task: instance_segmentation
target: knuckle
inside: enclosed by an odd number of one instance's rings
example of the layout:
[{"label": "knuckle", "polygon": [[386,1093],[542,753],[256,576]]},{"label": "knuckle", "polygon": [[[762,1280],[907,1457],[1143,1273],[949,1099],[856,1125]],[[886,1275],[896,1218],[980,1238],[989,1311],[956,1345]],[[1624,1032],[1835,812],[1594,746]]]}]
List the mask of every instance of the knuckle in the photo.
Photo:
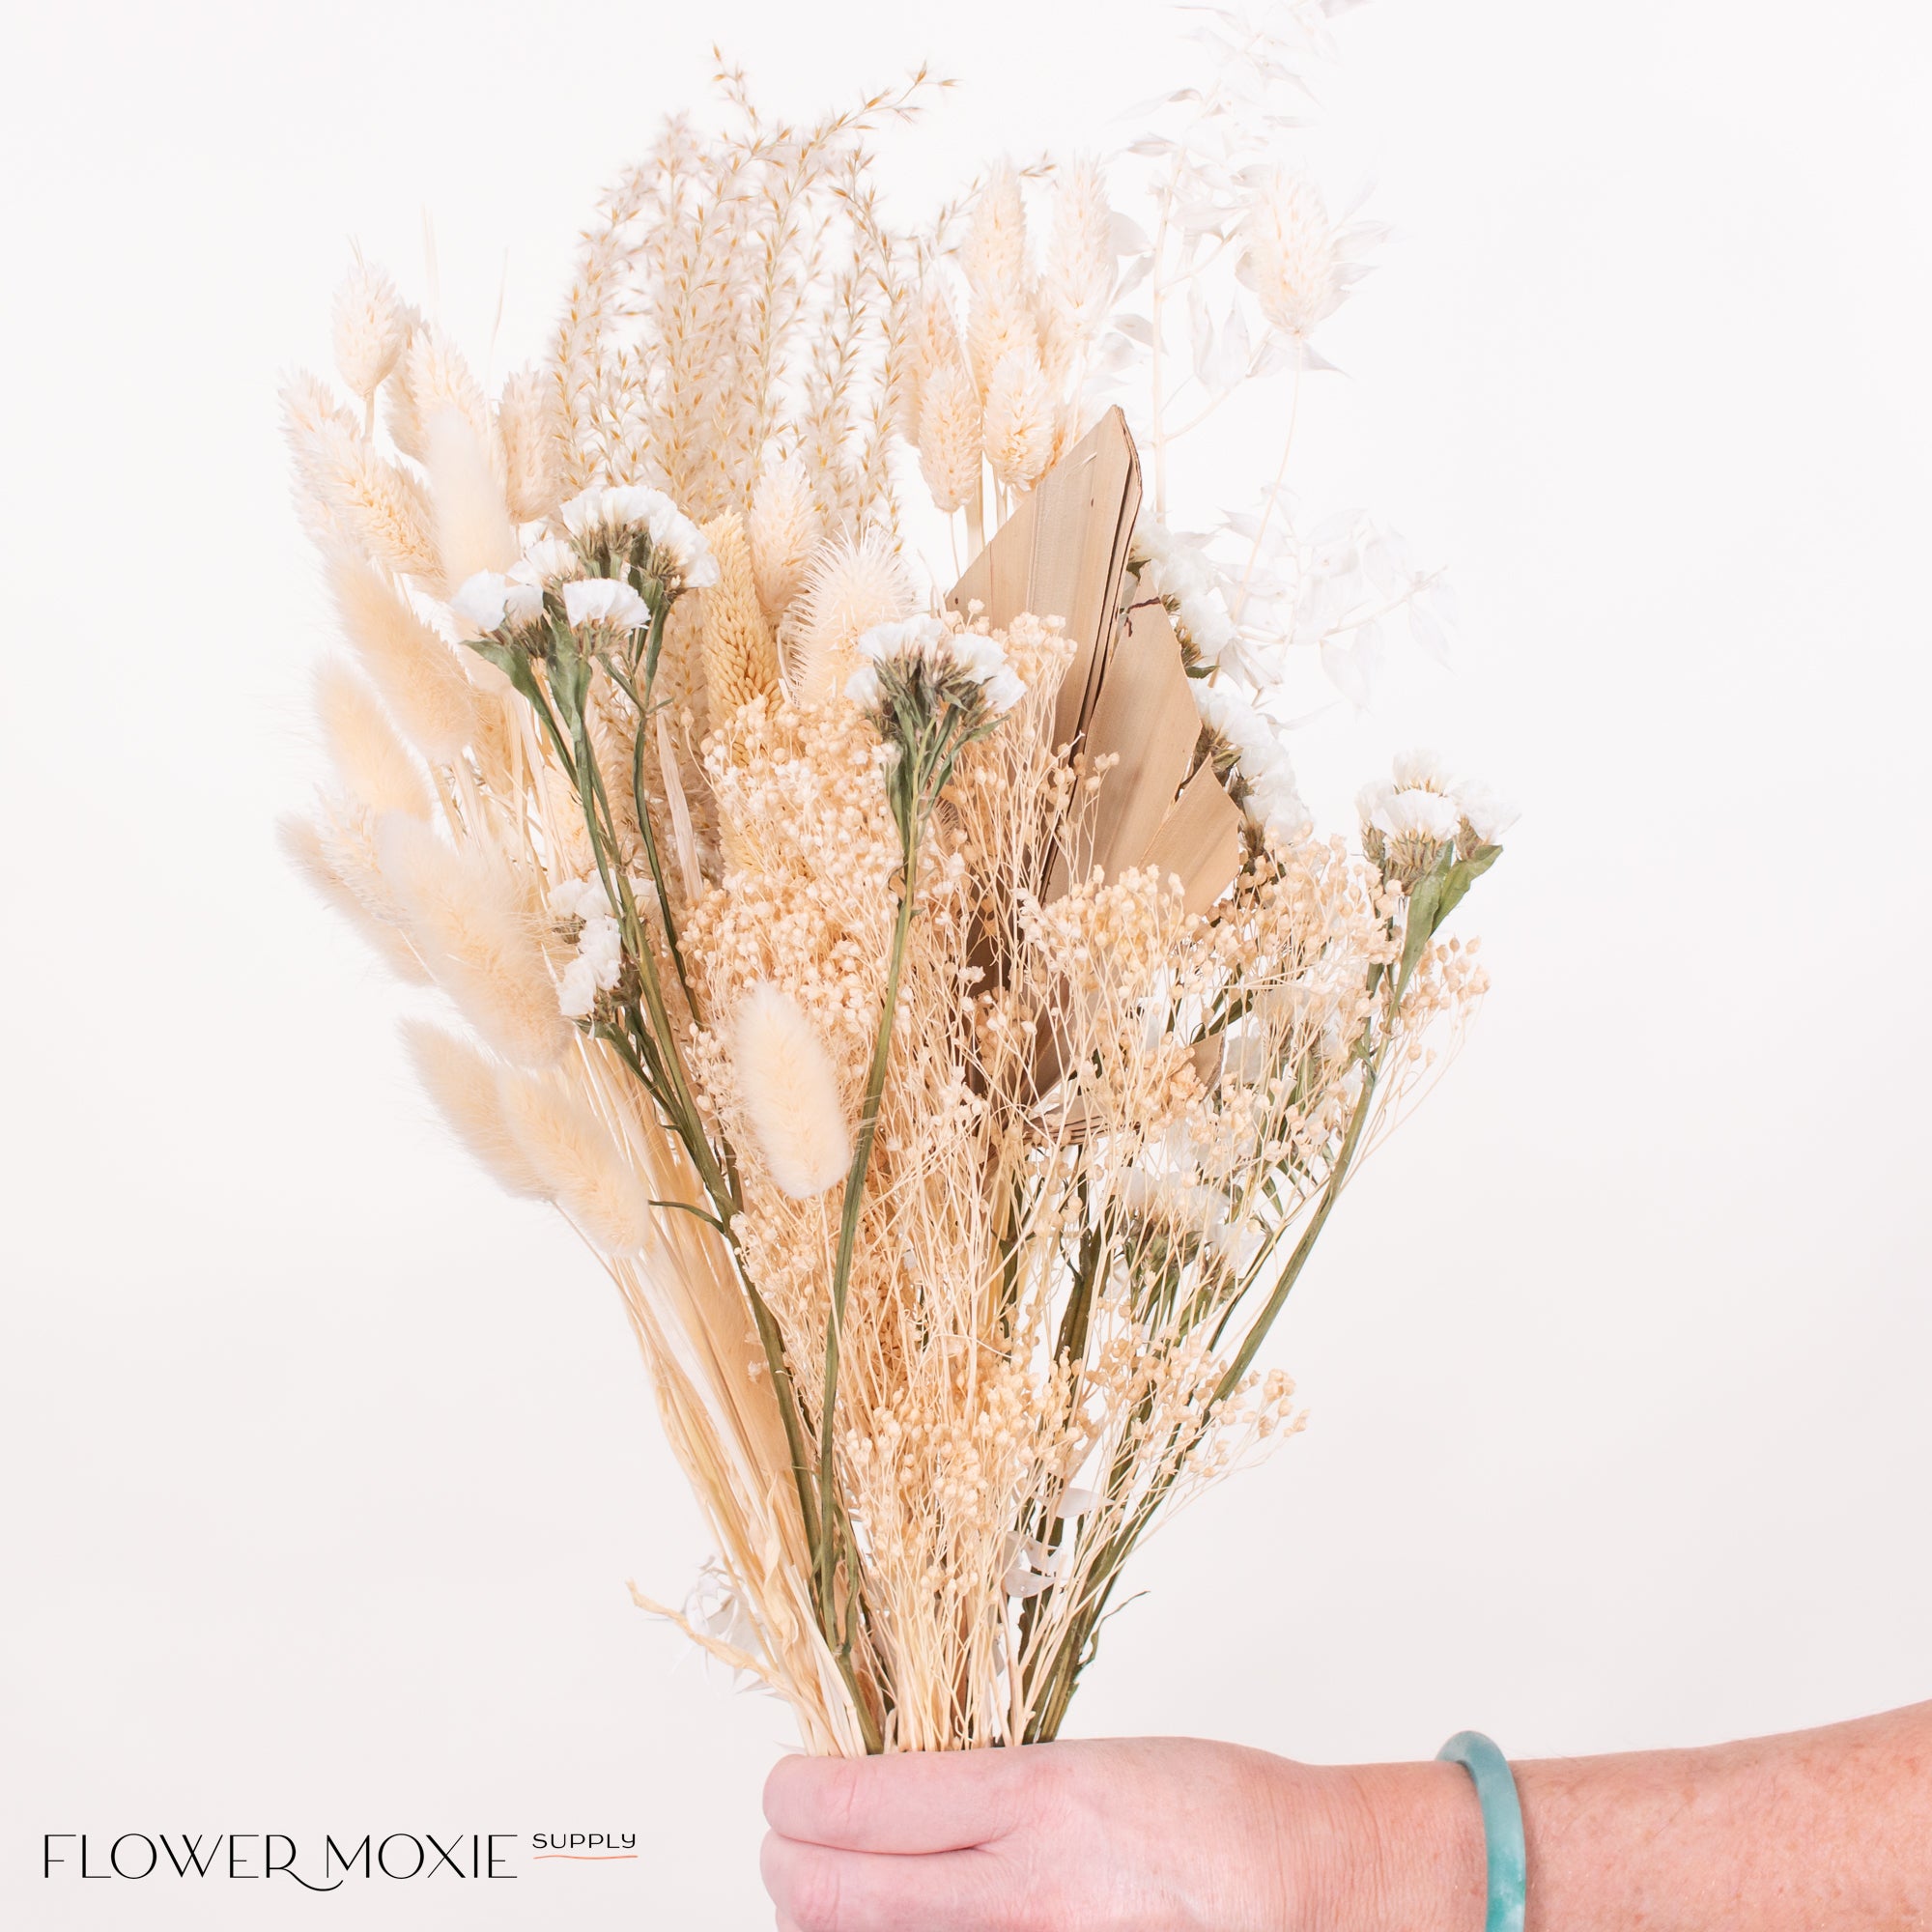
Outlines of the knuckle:
[{"label": "knuckle", "polygon": [[815,1848],[799,1848],[790,1871],[782,1908],[801,1932],[839,1932],[842,1889],[839,1860]]},{"label": "knuckle", "polygon": [[838,1833],[838,1842],[849,1844],[862,1818],[864,1803],[863,1780],[864,1763],[857,1760],[833,1760],[825,1797],[828,1819]]}]

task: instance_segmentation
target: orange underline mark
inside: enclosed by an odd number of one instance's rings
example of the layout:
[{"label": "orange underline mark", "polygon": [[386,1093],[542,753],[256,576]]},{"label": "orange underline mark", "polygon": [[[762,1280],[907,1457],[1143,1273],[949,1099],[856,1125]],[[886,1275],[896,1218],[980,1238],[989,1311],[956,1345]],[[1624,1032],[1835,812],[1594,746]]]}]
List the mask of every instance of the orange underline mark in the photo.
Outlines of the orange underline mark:
[{"label": "orange underline mark", "polygon": [[532,1855],[535,1860],[555,1859],[567,1859],[582,1861],[603,1861],[614,1860],[636,1860],[639,1855],[634,1854],[585,1855],[558,1854],[544,1854]]}]

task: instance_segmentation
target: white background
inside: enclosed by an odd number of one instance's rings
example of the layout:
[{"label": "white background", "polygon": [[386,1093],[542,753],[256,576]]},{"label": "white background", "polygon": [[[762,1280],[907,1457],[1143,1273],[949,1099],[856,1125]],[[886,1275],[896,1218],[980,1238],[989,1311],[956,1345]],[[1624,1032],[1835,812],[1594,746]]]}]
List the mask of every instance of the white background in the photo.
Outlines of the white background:
[{"label": "white background", "polygon": [[[914,208],[990,155],[1119,139],[1110,113],[1170,82],[1174,26],[1147,0],[737,8],[344,2],[301,8],[194,4],[23,10],[8,30],[4,164],[4,950],[5,1585],[0,1594],[0,1891],[19,1927],[754,1927],[758,1781],[787,1734],[781,1707],[732,1692],[627,1603],[625,1577],[675,1599],[704,1551],[611,1294],[559,1224],[496,1197],[428,1122],[391,1035],[401,997],[277,860],[270,826],[306,795],[305,677],[325,639],[316,580],[288,508],[273,393],[285,365],[327,363],[327,303],[354,238],[420,297],[424,210],[438,238],[443,314],[481,362],[509,253],[495,375],[539,351],[593,194],[702,83],[710,38],[724,37],[782,111],[810,112],[926,55],[966,83],[888,164]],[[1465,613],[1460,670],[1403,665],[1377,715],[1310,733],[1303,778],[1331,815],[1394,747],[1431,738],[1527,807],[1503,864],[1469,903],[1496,982],[1469,1046],[1431,1102],[1360,1179],[1277,1335],[1314,1426],[1156,1543],[1076,1712],[1084,1731],[1195,1731],[1325,1760],[1422,1755],[1465,1724],[1525,1755],[1676,1744],[1818,1722],[1932,1694],[1932,1317],[1925,1217],[1928,384],[1928,17],[1918,7],[1656,0],[1608,7],[1380,0],[1340,23],[1347,67],[1325,89],[1333,149],[1398,231],[1323,344],[1335,361],[1308,447],[1456,574]],[[528,1866],[515,1884],[367,1886],[327,1899],[249,1884],[42,1882],[41,1833],[183,1831],[635,1831],[637,1863]]]}]

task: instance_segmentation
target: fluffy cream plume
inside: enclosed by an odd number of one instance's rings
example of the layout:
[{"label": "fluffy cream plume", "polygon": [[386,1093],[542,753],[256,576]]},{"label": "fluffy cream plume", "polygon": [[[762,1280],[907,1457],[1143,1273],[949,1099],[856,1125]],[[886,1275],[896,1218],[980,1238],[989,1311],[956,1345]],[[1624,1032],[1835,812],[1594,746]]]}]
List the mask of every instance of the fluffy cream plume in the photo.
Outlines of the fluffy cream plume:
[{"label": "fluffy cream plume", "polygon": [[545,1066],[556,1062],[571,1037],[544,954],[531,895],[506,860],[477,843],[453,848],[417,821],[391,814],[378,825],[375,845],[383,878],[395,895],[412,939],[435,977],[493,1049],[519,1065]]},{"label": "fluffy cream plume", "polygon": [[1057,386],[1077,376],[1087,350],[1107,319],[1115,281],[1115,254],[1112,236],[1113,217],[1100,164],[1084,156],[1061,171],[1056,185],[1052,242],[1043,267],[1040,289],[1041,333],[1048,379]]},{"label": "fluffy cream plume", "polygon": [[324,500],[320,476],[322,452],[338,437],[356,438],[359,428],[355,418],[324,383],[305,370],[296,370],[284,379],[279,393],[284,440],[291,457],[294,502],[304,532],[319,546],[340,541],[336,519]]},{"label": "fluffy cream plume", "polygon": [[408,1019],[400,1029],[407,1051],[427,1092],[455,1136],[507,1192],[521,1198],[549,1199],[552,1192],[524,1151],[506,1121],[498,1084],[498,1064],[463,1039],[433,1024]]},{"label": "fluffy cream plume", "polygon": [[923,384],[918,437],[921,472],[937,508],[949,514],[975,500],[980,485],[983,421],[980,395],[965,362],[956,355],[929,373]]},{"label": "fluffy cream plume", "polygon": [[1015,350],[1039,351],[1038,329],[1032,307],[1032,275],[1028,261],[1026,220],[1019,178],[1009,163],[996,166],[976,200],[960,254],[970,292],[967,349],[974,379],[984,398],[999,362]]},{"label": "fluffy cream plume", "polygon": [[1018,348],[1006,355],[993,369],[986,393],[983,415],[983,445],[995,477],[1009,488],[1030,489],[1052,460],[1056,428],[1056,399],[1035,352]]},{"label": "fluffy cream plume", "polygon": [[337,370],[350,389],[368,407],[373,407],[374,395],[395,366],[408,339],[410,319],[387,274],[362,260],[358,253],[338,290],[333,306],[332,344]]},{"label": "fluffy cream plume", "polygon": [[489,443],[465,412],[451,402],[438,401],[423,412],[424,463],[429,473],[437,547],[447,583],[460,584],[479,571],[504,571],[519,558],[520,547]]},{"label": "fluffy cream plume", "polygon": [[404,454],[422,462],[429,454],[428,426],[432,412],[444,406],[459,411],[485,448],[493,448],[494,428],[487,397],[466,359],[444,331],[432,324],[413,327],[394,373],[386,423],[392,440]]},{"label": "fluffy cream plume", "polygon": [[735,513],[728,512],[704,526],[704,534],[720,571],[719,582],[701,593],[701,649],[712,721],[722,724],[745,703],[779,687],[778,663],[773,635],[761,609],[743,523]]},{"label": "fluffy cream plume", "polygon": [[1245,226],[1246,244],[1239,270],[1241,280],[1254,291],[1263,314],[1273,327],[1293,337],[1302,337],[1338,305],[1344,292],[1336,234],[1318,189],[1305,179],[1276,167],[1262,179]]},{"label": "fluffy cream plume", "polygon": [[912,613],[917,603],[902,562],[885,534],[874,530],[856,543],[849,539],[823,546],[813,559],[788,620],[791,683],[801,702],[823,703],[838,691],[857,661],[852,650],[860,635],[877,624],[900,620]]},{"label": "fluffy cream plume", "polygon": [[742,1103],[760,1151],[778,1188],[796,1200],[821,1194],[845,1173],[852,1159],[851,1134],[840,1101],[835,1067],[818,1034],[795,1001],[769,981],[753,985],[741,1003],[736,1020],[733,1057]]},{"label": "fluffy cream plume", "polygon": [[320,540],[346,541],[366,558],[393,572],[413,577],[434,592],[441,587],[441,571],[434,540],[432,516],[425,493],[415,478],[380,455],[363,436],[353,418],[313,377],[298,375],[285,384],[282,393],[285,433],[293,454],[303,524]]},{"label": "fluffy cream plume", "polygon": [[430,977],[399,927],[379,912],[371,901],[381,894],[381,881],[373,872],[358,891],[336,840],[326,837],[322,829],[309,820],[292,814],[278,821],[277,835],[283,853],[302,878],[331,906],[344,916],[387,967],[408,983],[428,984]]},{"label": "fluffy cream plume", "polygon": [[530,1076],[506,1067],[497,1074],[497,1089],[502,1120],[541,1187],[595,1245],[611,1256],[639,1255],[654,1246],[656,1231],[651,1198],[617,1140],[601,1120],[554,1078]]},{"label": "fluffy cream plume", "polygon": [[326,384],[306,370],[297,369],[284,379],[279,393],[284,436],[298,481],[311,481],[318,451],[327,432],[338,431],[354,437],[359,430],[354,414],[345,408]]},{"label": "fluffy cream plume", "polygon": [[511,516],[521,523],[540,520],[555,510],[562,492],[560,447],[555,421],[555,384],[534,369],[526,369],[511,376],[505,383],[498,405],[498,429],[503,454],[507,502]]},{"label": "fluffy cream plume", "polygon": [[343,630],[403,732],[433,764],[452,764],[472,745],[487,776],[499,773],[506,762],[507,735],[500,703],[468,678],[456,655],[376,571],[338,549],[327,557],[327,581]]},{"label": "fluffy cream plume", "polygon": [[1009,161],[1003,160],[993,165],[975,199],[959,258],[970,282],[976,285],[1021,285],[1027,278],[1027,225],[1020,177]]},{"label": "fluffy cream plume", "polygon": [[423,768],[400,738],[367,682],[341,660],[327,660],[318,667],[314,681],[315,704],[328,750],[345,791],[355,804],[375,817],[392,811],[426,820],[434,802]]},{"label": "fluffy cream plume", "polygon": [[824,535],[822,516],[802,466],[792,459],[763,469],[753,489],[747,523],[747,532],[759,602],[768,617],[777,622],[798,592],[810,559]]},{"label": "fluffy cream plume", "polygon": [[925,384],[938,370],[963,358],[963,351],[950,298],[942,281],[935,275],[907,306],[900,347],[900,383],[896,398],[899,430],[906,441],[917,443]]}]

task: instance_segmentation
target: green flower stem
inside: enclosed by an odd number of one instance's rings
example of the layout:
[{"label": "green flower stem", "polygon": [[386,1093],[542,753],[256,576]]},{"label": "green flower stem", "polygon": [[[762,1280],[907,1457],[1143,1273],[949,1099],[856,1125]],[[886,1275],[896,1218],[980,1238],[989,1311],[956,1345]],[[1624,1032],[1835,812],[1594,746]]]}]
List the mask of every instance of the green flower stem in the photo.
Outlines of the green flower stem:
[{"label": "green flower stem", "polygon": [[834,1423],[840,1361],[840,1335],[867,1178],[888,1067],[898,988],[915,903],[915,881],[920,827],[916,820],[910,833],[902,837],[904,877],[889,963],[881,1013],[852,1163],[846,1179],[827,1329],[825,1374],[820,1414],[819,1497],[820,1503],[820,1591],[829,1637],[834,1600],[836,1481],[834,1463]]}]

